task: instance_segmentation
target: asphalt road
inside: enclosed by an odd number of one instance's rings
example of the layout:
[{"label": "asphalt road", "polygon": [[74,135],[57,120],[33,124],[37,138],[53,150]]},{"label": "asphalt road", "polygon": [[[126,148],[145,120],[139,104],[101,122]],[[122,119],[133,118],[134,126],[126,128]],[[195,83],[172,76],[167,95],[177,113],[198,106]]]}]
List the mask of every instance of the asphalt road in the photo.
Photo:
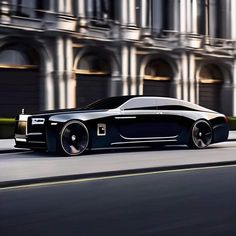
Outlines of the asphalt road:
[{"label": "asphalt road", "polygon": [[145,168],[151,168],[173,166],[211,163],[219,162],[236,161],[236,142],[223,142],[225,143],[214,144],[203,150],[191,150],[184,146],[171,146],[161,149],[139,148],[120,150],[94,151],[82,156],[74,157],[65,157],[50,155],[47,153],[36,153],[32,152],[18,153],[0,153],[0,182],[9,181],[50,177],[55,176],[62,176],[83,174],[122,170],[133,170]]},{"label": "asphalt road", "polygon": [[72,183],[59,183],[55,185],[37,186],[7,190],[0,190],[0,235],[6,236],[11,235],[44,235],[57,236],[64,235],[68,236],[101,235],[130,235],[209,235],[236,235],[236,187],[235,183],[236,175],[236,166],[219,168],[179,171],[115,178],[90,180]]}]

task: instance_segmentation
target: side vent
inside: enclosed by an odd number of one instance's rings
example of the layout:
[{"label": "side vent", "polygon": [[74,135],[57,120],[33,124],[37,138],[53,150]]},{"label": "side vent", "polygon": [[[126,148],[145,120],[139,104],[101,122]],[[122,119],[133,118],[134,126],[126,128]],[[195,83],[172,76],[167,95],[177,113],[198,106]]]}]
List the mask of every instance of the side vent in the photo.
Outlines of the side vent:
[{"label": "side vent", "polygon": [[105,136],[106,134],[106,124],[102,123],[98,123],[100,124],[97,124],[97,136]]}]

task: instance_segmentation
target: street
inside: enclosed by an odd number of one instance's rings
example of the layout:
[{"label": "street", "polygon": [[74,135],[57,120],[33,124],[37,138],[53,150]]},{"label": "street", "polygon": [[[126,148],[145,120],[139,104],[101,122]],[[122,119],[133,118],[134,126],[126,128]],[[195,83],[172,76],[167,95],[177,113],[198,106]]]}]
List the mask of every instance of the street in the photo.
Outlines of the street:
[{"label": "street", "polygon": [[58,183],[54,185],[36,186],[6,190],[0,190],[0,235],[58,235],[152,235],[235,235],[236,231],[235,219],[236,215],[236,187],[235,183],[236,175],[236,166],[209,169],[185,170],[134,176],[118,177],[96,179],[71,183]]},{"label": "street", "polygon": [[62,176],[86,174],[113,171],[134,170],[146,168],[167,167],[171,166],[175,168],[181,165],[190,165],[210,163],[220,163],[230,161],[236,161],[236,142],[232,141],[212,145],[203,150],[191,150],[184,146],[171,146],[161,149],[137,148],[120,150],[92,151],[84,155],[76,157],[65,157],[53,155],[46,153],[35,153],[30,151],[15,153],[4,153],[0,154],[0,182],[30,179],[44,178],[56,176]]},{"label": "street", "polygon": [[[65,157],[29,151],[0,153],[0,205],[0,235],[6,236],[11,235],[57,235],[153,235],[235,235],[236,231],[235,221],[236,213],[236,187],[234,183],[236,178],[236,141],[231,141],[212,145],[205,150],[191,150],[183,146],[169,146],[164,148],[156,149],[145,147],[128,149],[93,151],[79,157]],[[14,184],[12,188],[4,187],[4,183],[28,180],[32,180],[31,185],[21,186]],[[94,177],[88,179],[80,178],[83,174],[95,173]],[[76,179],[66,181],[66,176],[76,175]],[[48,179],[43,183],[35,184],[39,178]],[[59,177],[58,182],[49,180],[54,176]],[[110,176],[98,174],[111,172]],[[187,166],[187,169],[180,169],[179,166]],[[115,171],[125,171],[117,175]],[[200,163],[201,167],[196,168]],[[147,172],[142,171],[147,168]]]}]

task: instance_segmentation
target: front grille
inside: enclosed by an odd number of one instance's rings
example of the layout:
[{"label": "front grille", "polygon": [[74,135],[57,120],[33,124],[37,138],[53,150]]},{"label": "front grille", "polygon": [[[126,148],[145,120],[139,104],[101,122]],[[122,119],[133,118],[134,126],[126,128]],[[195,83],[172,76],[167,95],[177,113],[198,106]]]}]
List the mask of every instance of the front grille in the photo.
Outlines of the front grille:
[{"label": "front grille", "polygon": [[[28,120],[28,126],[27,141],[28,145],[32,148],[42,148],[46,149],[46,124],[41,124],[40,122],[37,124],[36,125],[34,121],[32,124],[32,119],[37,119],[34,117],[30,117]],[[41,118],[38,119],[41,120]]]}]

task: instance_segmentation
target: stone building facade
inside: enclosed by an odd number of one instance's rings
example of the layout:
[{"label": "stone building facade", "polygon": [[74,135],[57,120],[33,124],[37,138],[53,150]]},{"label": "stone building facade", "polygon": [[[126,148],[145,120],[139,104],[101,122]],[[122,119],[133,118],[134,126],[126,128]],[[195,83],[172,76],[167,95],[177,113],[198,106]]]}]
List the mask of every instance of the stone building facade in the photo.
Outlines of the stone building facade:
[{"label": "stone building facade", "polygon": [[0,117],[13,117],[24,108],[26,112],[31,112],[59,108],[81,107],[96,99],[110,96],[125,95],[147,95],[168,96],[190,101],[224,113],[228,115],[236,115],[236,0],[83,0],[5,0],[0,2]]}]

